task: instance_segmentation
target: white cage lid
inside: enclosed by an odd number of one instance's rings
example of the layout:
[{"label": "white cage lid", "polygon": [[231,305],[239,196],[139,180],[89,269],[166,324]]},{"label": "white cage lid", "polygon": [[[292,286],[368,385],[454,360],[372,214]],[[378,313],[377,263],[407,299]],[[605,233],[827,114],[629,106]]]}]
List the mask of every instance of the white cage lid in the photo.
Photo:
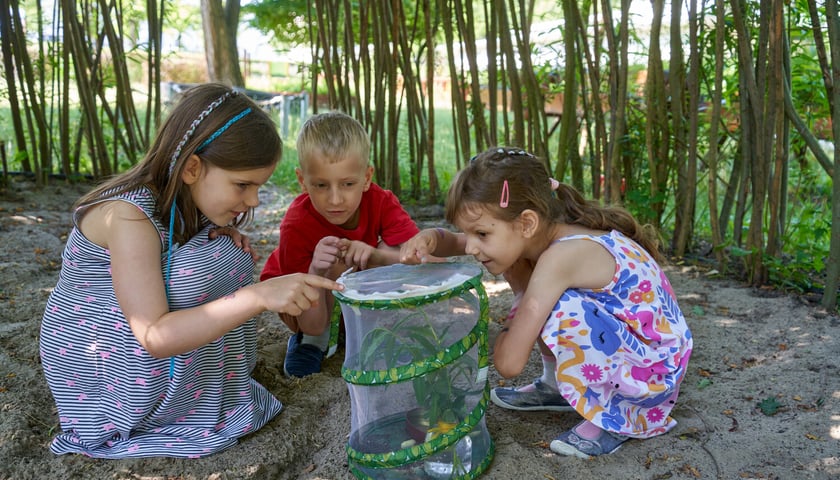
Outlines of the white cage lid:
[{"label": "white cage lid", "polygon": [[473,264],[450,262],[414,265],[396,264],[341,275],[336,281],[344,285],[345,289],[339,293],[352,300],[378,300],[401,299],[423,296],[446,291],[457,287],[472,278],[481,274],[481,268]]}]

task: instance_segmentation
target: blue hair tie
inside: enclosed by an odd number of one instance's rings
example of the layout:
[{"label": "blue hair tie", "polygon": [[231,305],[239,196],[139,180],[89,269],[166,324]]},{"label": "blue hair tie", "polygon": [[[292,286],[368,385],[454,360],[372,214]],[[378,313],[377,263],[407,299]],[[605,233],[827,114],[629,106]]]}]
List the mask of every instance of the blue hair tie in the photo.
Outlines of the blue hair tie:
[{"label": "blue hair tie", "polygon": [[[173,201],[170,211],[169,234],[168,240],[167,259],[164,281],[165,279],[165,291],[168,303],[170,299],[171,265],[173,244],[174,226],[174,221],[176,213],[176,203]],[[175,356],[171,356],[169,364],[169,377],[170,379],[174,376],[175,360]]]},{"label": "blue hair tie", "polygon": [[203,151],[211,142],[217,138],[229,128],[233,124],[248,114],[253,110],[249,107],[233,117],[220,128],[217,130],[204,141],[200,145],[196,150],[196,153]]}]

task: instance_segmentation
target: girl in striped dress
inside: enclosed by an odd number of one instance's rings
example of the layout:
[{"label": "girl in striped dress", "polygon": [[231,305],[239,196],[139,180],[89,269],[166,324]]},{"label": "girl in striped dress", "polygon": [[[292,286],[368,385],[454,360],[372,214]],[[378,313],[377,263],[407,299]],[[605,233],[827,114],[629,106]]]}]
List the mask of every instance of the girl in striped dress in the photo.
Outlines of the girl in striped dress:
[{"label": "girl in striped dress", "polygon": [[254,262],[247,239],[236,230],[250,219],[258,202],[258,188],[268,180],[281,156],[282,146],[273,121],[253,101],[224,85],[208,84],[189,89],[168,117],[143,161],[90,192],[77,202],[57,284],[49,298],[41,324],[40,353],[44,372],[58,409],[61,431],[50,445],[55,454],[78,453],[97,458],[147,457],[151,456],[202,457],[234,445],[239,437],[255,431],[280,412],[283,404],[250,376],[256,362],[255,316],[266,310],[297,315],[312,305],[320,288],[340,289],[340,285],[316,275],[288,275],[252,285]]},{"label": "girl in striped dress", "polygon": [[677,424],[669,414],[675,405],[694,342],[667,278],[657,262],[659,255],[655,236],[637,223],[626,210],[586,201],[577,191],[550,178],[543,164],[530,153],[516,149],[491,148],[476,157],[455,179],[448,194],[445,218],[464,233],[457,234],[440,229],[423,231],[401,247],[402,262],[423,261],[428,255],[443,256],[471,254],[493,274],[505,274],[518,301],[496,340],[493,355],[495,368],[506,379],[521,374],[536,343],[542,352],[543,375],[532,383],[518,388],[494,388],[490,400],[504,408],[523,411],[547,410],[576,413],[581,419],[576,426],[552,439],[549,447],[556,453],[584,458],[612,453],[630,438],[645,439],[665,433]]}]

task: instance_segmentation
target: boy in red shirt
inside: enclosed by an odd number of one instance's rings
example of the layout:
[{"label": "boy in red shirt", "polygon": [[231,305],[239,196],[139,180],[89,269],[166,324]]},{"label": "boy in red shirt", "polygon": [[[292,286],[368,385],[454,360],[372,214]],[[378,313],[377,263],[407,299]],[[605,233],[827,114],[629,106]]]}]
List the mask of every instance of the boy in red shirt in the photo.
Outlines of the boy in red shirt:
[{"label": "boy in red shirt", "polygon": [[[297,139],[297,150],[300,164],[295,173],[303,193],[294,200],[280,224],[279,245],[268,258],[260,276],[260,280],[293,273],[311,273],[334,280],[349,268],[362,269],[398,263],[401,245],[420,231],[394,194],[372,182],[373,168],[369,163],[370,141],[364,127],[353,118],[338,111],[311,116],[303,125]],[[294,333],[289,340],[283,369],[287,376],[303,377],[321,371],[321,364],[328,352],[330,336],[330,317],[335,302],[331,292],[324,290],[318,304],[297,317],[281,315],[282,319]]]}]

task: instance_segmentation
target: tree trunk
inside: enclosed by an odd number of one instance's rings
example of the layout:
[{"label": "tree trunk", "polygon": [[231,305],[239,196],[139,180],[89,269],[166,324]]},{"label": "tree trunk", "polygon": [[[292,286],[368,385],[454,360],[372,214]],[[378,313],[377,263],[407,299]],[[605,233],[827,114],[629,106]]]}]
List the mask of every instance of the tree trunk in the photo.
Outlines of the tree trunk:
[{"label": "tree trunk", "polygon": [[576,39],[580,27],[576,23],[579,17],[574,14],[573,5],[577,0],[563,0],[562,3],[565,20],[563,28],[565,67],[562,112],[559,137],[558,160],[555,172],[561,173],[567,165],[571,167],[572,175],[572,185],[582,193],[584,189],[581,160],[578,154],[578,123],[577,119],[578,97],[577,70],[575,61],[579,56],[576,50]]},{"label": "tree trunk", "polygon": [[715,0],[715,19],[714,74],[709,136],[708,167],[708,194],[710,225],[712,236],[712,250],[718,265],[718,269],[722,270],[726,268],[725,257],[723,248],[724,240],[724,233],[719,221],[718,198],[718,181],[719,139],[719,131],[722,107],[723,76],[724,58],[724,44],[725,34],[724,11],[724,0]]},{"label": "tree trunk", "polygon": [[203,24],[205,51],[209,79],[213,82],[217,82],[232,86],[245,87],[241,72],[236,40],[239,18],[240,5],[239,0],[229,0],[223,5],[221,0],[200,0]]},{"label": "tree trunk", "polygon": [[594,124],[594,135],[592,136],[590,162],[592,197],[598,200],[602,199],[601,179],[603,172],[602,168],[607,162],[606,154],[609,140],[606,128],[606,117],[601,95],[601,78],[600,69],[595,60],[600,54],[601,35],[598,20],[598,2],[592,2],[591,6],[593,10],[591,17],[595,22],[592,28],[594,34],[590,40],[588,33],[588,23],[582,20],[590,17],[588,14],[584,17],[579,10],[576,2],[572,2],[571,5],[576,22],[579,26],[578,41],[585,60],[586,71],[588,75],[589,89],[591,97],[591,108],[584,109],[587,127]]},{"label": "tree trunk", "polygon": [[[21,155],[22,170],[31,172],[32,168],[28,158],[25,129],[22,119],[22,109],[19,102],[16,74],[19,68],[15,45],[26,42],[25,33],[13,28],[11,4],[5,4],[0,11],[0,40],[2,40],[2,48],[4,69],[10,104],[10,112],[14,129],[17,155]],[[14,22],[15,26],[21,22]]]},{"label": "tree trunk", "polygon": [[[700,90],[699,86],[700,52],[698,45],[698,26],[703,24],[703,19],[698,17],[697,6],[697,0],[689,0],[689,61],[690,69],[685,81],[689,99],[688,122],[688,130],[686,134],[686,160],[679,176],[682,181],[677,184],[677,209],[673,243],[673,254],[677,257],[682,257],[690,245],[693,235],[697,188],[698,124]],[[678,15],[680,10],[672,11],[672,15]]]},{"label": "tree trunk", "polygon": [[626,102],[628,65],[629,15],[630,0],[621,0],[621,20],[618,27],[619,37],[615,37],[611,6],[607,0],[602,0],[602,5],[609,58],[610,110],[611,126],[605,168],[605,198],[608,204],[622,205],[621,178],[622,174],[620,161],[622,156],[621,142],[626,132]]},{"label": "tree trunk", "polygon": [[[667,192],[669,165],[671,161],[669,155],[670,125],[668,119],[668,100],[671,94],[666,89],[665,73],[661,54],[660,41],[664,4],[664,0],[656,0],[652,2],[653,8],[647,75],[645,86],[645,111],[646,115],[645,132],[650,180],[649,193],[651,198],[649,208],[653,213],[649,217],[640,219],[646,223],[650,223],[657,229],[661,228],[661,219],[664,208]],[[671,34],[681,35],[679,31]]]},{"label": "tree trunk", "polygon": [[450,2],[459,0],[436,0],[439,12],[447,12],[441,15],[445,19],[442,23],[446,45],[451,94],[452,110],[452,119],[454,127],[454,141],[456,149],[456,168],[460,170],[462,158],[468,157],[470,150],[469,146],[470,140],[470,128],[467,109],[463,79],[463,66],[460,70],[455,61],[458,55],[455,50],[456,44],[455,29],[451,17],[452,6]]},{"label": "tree trunk", "polygon": [[[834,152],[834,173],[840,169],[840,145],[840,10],[836,2],[828,1],[826,5],[831,56],[831,77],[825,80],[831,103],[832,133],[835,147]],[[840,182],[835,175],[833,183],[832,196],[832,216],[830,250],[827,267],[825,288],[821,303],[825,308],[834,310],[837,304],[838,288],[840,284]]]}]

